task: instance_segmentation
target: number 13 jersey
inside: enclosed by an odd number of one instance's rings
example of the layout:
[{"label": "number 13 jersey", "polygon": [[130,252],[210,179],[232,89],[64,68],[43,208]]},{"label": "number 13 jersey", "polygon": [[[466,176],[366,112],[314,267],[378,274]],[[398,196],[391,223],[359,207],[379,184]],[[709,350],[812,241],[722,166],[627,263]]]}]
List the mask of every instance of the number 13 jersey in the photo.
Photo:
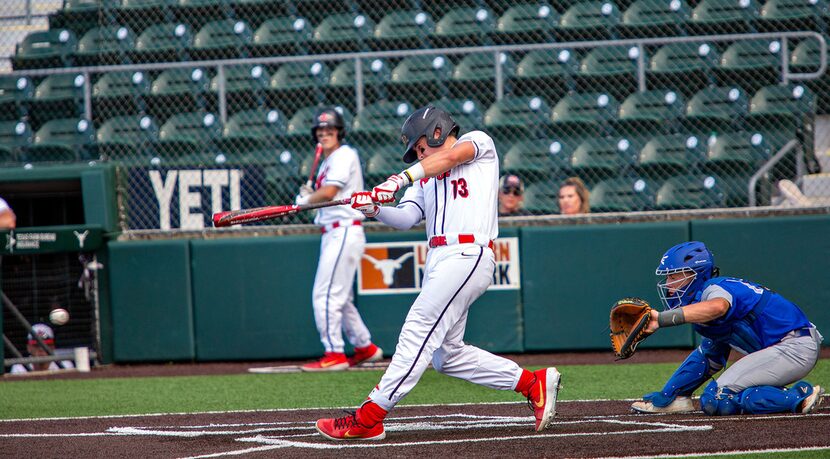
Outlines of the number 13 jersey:
[{"label": "number 13 jersey", "polygon": [[473,234],[478,238],[495,239],[498,234],[497,211],[499,169],[497,152],[492,138],[482,131],[472,131],[461,136],[456,143],[471,142],[476,150],[473,159],[435,177],[417,181],[408,188],[399,202],[399,206],[414,205],[419,208],[426,222],[426,232],[428,238],[438,235]]}]

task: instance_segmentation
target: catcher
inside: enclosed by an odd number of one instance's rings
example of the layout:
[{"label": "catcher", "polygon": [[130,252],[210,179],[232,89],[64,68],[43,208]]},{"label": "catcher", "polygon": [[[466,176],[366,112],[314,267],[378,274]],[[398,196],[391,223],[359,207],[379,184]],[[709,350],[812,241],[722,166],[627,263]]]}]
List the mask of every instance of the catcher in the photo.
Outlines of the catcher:
[{"label": "catcher", "polygon": [[644,332],[646,336],[662,328],[691,323],[695,331],[703,337],[701,344],[690,354],[669,379],[661,391],[649,393],[631,406],[633,411],[644,413],[669,413],[694,411],[691,394],[726,366],[729,355],[733,349],[745,356],[732,364],[716,378],[707,384],[700,398],[701,409],[708,415],[759,414],[787,412],[808,413],[814,410],[821,400],[822,387],[799,380],[809,374],[817,362],[823,338],[799,307],[782,296],[760,285],[743,279],[719,276],[712,254],[703,243],[692,241],[673,246],[662,257],[655,273],[661,278],[658,289],[664,308],[662,312],[650,310]]}]

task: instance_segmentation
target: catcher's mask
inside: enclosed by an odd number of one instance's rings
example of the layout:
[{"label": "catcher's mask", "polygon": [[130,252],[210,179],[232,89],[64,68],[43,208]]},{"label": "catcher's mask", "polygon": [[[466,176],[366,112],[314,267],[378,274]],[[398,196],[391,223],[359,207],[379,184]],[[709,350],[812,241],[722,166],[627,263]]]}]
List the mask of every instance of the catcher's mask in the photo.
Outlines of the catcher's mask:
[{"label": "catcher's mask", "polygon": [[[702,242],[692,241],[679,244],[669,249],[663,256],[655,272],[657,276],[661,278],[657,285],[659,296],[665,308],[672,309],[689,304],[705,282],[717,275],[717,269],[714,265],[714,259],[713,255]],[[678,273],[685,274],[669,281],[668,276]]]},{"label": "catcher's mask", "polygon": [[325,107],[316,113],[314,119],[311,129],[311,134],[314,142],[317,143],[317,137],[316,132],[319,127],[332,127],[337,129],[337,135],[338,141],[342,141],[345,136],[345,125],[343,117],[340,111],[339,107]]},{"label": "catcher's mask", "polygon": [[[443,145],[449,135],[458,136],[459,127],[448,113],[441,109],[430,105],[419,109],[410,115],[404,123],[401,130],[401,140],[407,148],[403,157],[403,161],[407,163],[413,163],[417,158],[417,154],[413,148],[422,136],[427,138],[427,145],[434,148]],[[440,128],[440,136],[434,139],[434,133],[436,128]]]}]

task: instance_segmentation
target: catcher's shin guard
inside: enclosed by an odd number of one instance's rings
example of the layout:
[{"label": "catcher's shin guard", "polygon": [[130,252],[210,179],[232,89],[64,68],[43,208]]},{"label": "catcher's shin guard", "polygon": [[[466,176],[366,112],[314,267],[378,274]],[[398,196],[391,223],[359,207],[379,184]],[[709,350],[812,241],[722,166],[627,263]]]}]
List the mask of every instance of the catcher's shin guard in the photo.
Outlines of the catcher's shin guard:
[{"label": "catcher's shin guard", "polygon": [[808,413],[813,410],[820,397],[821,387],[812,385],[804,381],[799,381],[789,388],[784,388],[772,386],[757,386],[748,388],[741,393],[741,406],[746,414],[766,414],[786,412],[799,413]]},{"label": "catcher's shin guard", "polygon": [[716,381],[711,381],[700,396],[701,408],[704,413],[711,416],[740,414],[742,411],[742,393],[737,393],[727,388],[719,388]]}]

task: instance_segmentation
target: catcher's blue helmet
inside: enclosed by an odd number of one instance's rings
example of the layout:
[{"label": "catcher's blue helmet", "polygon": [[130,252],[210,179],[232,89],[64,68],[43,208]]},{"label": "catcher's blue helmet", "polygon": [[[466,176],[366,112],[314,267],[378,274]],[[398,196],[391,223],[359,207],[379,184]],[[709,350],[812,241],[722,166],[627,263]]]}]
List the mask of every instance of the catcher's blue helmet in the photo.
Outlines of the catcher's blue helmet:
[{"label": "catcher's blue helmet", "polygon": [[700,290],[705,282],[717,275],[717,269],[714,264],[714,259],[713,255],[702,242],[692,241],[679,244],[671,248],[663,255],[655,272],[657,276],[666,276],[678,273],[687,273],[685,277],[670,282],[666,279],[662,279],[657,285],[661,301],[666,308],[671,309],[689,304],[692,300],[696,292]]}]

